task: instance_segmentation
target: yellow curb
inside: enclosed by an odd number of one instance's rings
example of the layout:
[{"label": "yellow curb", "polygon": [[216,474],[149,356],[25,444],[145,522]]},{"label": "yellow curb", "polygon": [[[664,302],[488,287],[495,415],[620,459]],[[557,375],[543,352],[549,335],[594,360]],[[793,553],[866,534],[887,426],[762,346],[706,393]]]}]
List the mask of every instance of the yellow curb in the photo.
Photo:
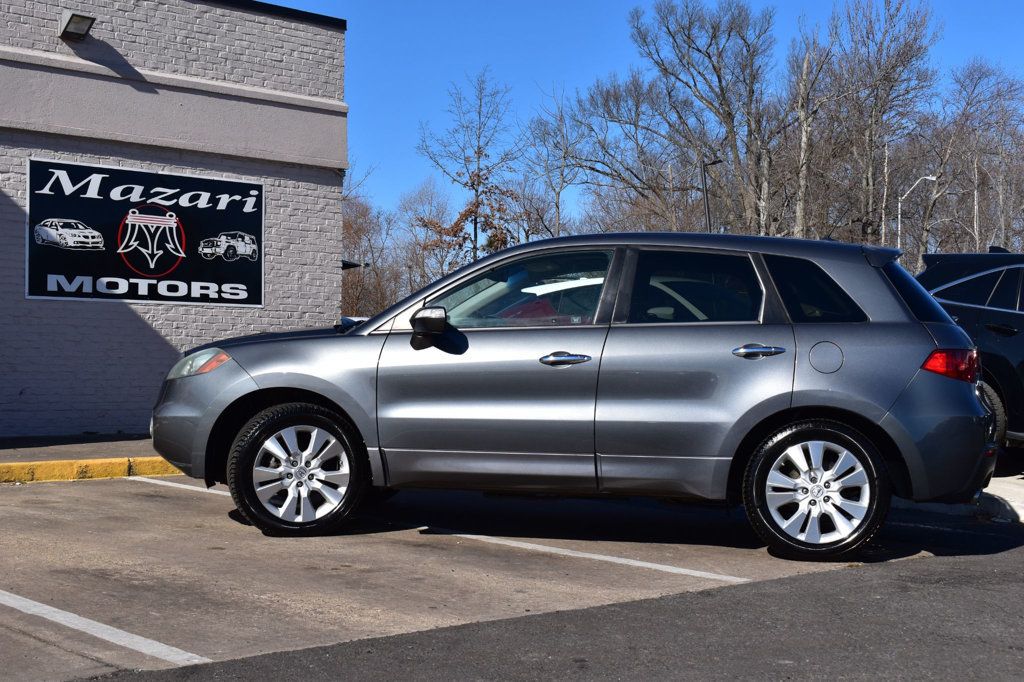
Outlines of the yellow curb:
[{"label": "yellow curb", "polygon": [[61,481],[125,477],[132,475],[162,475],[177,474],[181,472],[161,457],[132,457],[91,459],[4,463],[0,463],[0,483],[43,481]]}]

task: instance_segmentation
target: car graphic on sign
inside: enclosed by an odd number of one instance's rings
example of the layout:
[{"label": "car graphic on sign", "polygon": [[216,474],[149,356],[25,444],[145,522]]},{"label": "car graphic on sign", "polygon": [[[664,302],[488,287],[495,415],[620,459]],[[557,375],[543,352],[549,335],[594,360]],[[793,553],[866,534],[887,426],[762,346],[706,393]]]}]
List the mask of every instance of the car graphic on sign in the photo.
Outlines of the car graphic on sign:
[{"label": "car graphic on sign", "polygon": [[252,261],[258,260],[258,248],[254,237],[246,233],[234,231],[220,234],[216,237],[201,240],[198,250],[201,256],[207,260],[211,260],[218,255],[227,261],[233,261],[241,257],[245,257]]},{"label": "car graphic on sign", "polygon": [[101,234],[80,221],[72,219],[46,219],[35,226],[33,231],[35,243],[42,245],[51,245],[67,249],[81,249],[102,250],[105,245]]}]

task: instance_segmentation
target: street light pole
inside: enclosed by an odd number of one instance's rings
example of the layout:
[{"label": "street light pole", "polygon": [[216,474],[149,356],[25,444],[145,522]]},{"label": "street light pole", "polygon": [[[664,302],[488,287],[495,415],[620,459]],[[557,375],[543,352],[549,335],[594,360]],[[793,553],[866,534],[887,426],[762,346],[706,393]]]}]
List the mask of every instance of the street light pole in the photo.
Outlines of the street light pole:
[{"label": "street light pole", "polygon": [[898,199],[897,218],[897,247],[899,250],[902,246],[902,223],[901,219],[902,205],[903,200],[914,190],[919,183],[925,180],[936,181],[936,176],[922,176]]},{"label": "street light pole", "polygon": [[703,199],[705,211],[707,233],[712,233],[711,222],[711,216],[708,196],[707,183],[707,167],[722,163],[721,158],[716,158],[710,161],[702,161],[701,166]]}]

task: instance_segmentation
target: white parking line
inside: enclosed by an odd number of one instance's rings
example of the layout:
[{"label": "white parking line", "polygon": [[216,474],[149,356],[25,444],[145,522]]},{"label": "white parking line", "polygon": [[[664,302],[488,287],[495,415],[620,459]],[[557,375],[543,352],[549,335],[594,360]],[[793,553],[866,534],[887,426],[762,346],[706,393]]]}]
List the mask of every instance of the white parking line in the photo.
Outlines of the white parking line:
[{"label": "white parking line", "polygon": [[435,532],[443,532],[462,538],[564,556],[594,560],[688,576],[732,583],[747,583],[749,579],[655,563],[625,558],[579,551],[544,545],[488,536],[464,534],[434,528]]},{"label": "white parking line", "polygon": [[[481,535],[463,534],[453,530],[433,528],[434,532],[466,539],[557,555],[600,561],[681,575],[738,584],[749,582],[746,578],[708,572],[614,556],[585,552],[514,540]],[[200,492],[224,495],[230,495],[225,491],[203,488],[196,486],[142,477],[130,477],[126,480],[130,480],[185,489]],[[424,531],[429,527],[413,527],[408,528]],[[376,519],[396,525],[392,520]]]},{"label": "white parking line", "polygon": [[185,665],[211,662],[211,660],[156,641],[127,632],[84,617],[0,590],[0,604],[7,606],[27,614],[37,616],[135,651],[178,665]]},{"label": "white parking line", "polygon": [[195,492],[207,493],[227,496],[231,496],[229,492],[220,490],[162,480],[155,479],[139,476],[132,476],[122,479],[125,480],[136,481],[177,488],[186,489]]}]

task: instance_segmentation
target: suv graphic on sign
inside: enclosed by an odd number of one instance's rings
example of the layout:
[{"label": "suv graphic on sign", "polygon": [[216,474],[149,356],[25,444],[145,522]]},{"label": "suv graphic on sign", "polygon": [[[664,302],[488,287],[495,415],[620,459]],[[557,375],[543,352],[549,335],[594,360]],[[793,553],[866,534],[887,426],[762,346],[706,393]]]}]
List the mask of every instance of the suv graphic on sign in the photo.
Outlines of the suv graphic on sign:
[{"label": "suv graphic on sign", "polygon": [[85,249],[102,250],[105,245],[101,234],[78,220],[70,219],[47,219],[36,225],[33,231],[35,243],[42,245],[51,245],[66,249]]},{"label": "suv graphic on sign", "polygon": [[210,260],[219,255],[226,261],[233,261],[241,257],[245,257],[252,261],[258,260],[258,249],[255,238],[251,235],[241,232],[236,231],[222,233],[215,237],[202,240],[197,250],[204,259]]}]

